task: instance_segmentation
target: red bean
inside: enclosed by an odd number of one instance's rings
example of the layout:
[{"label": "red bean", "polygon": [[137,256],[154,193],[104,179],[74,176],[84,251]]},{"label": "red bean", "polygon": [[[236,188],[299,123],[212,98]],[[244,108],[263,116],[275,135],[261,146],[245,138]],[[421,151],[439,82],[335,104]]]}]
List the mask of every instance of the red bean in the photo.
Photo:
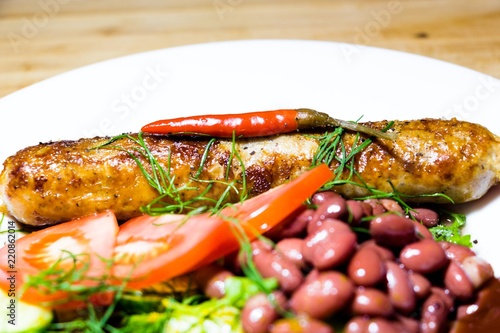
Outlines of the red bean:
[{"label": "red bean", "polygon": [[413,287],[415,294],[418,299],[422,299],[427,297],[431,291],[432,284],[431,283],[425,276],[415,272],[409,272],[409,279]]},{"label": "red bean", "polygon": [[453,259],[461,263],[463,262],[463,260],[467,257],[475,256],[476,255],[474,251],[468,247],[461,245],[449,242],[442,241],[438,243],[441,245],[447,256],[451,261]]},{"label": "red bean", "polygon": [[307,232],[307,227],[309,223],[312,219],[314,213],[314,209],[302,209],[298,214],[294,215],[288,223],[281,224],[267,232],[265,236],[275,241],[287,238],[293,238],[297,237],[301,238],[305,236]]},{"label": "red bean", "polygon": [[408,245],[403,248],[400,254],[400,260],[407,269],[416,272],[424,274],[432,273],[444,267],[448,262],[447,256],[441,246],[436,241],[425,239]]},{"label": "red bean", "polygon": [[194,275],[194,279],[197,285],[203,290],[204,294],[210,297],[217,298],[222,298],[225,294],[225,280],[229,277],[233,276],[233,273],[225,269],[221,266],[214,264],[203,267],[197,270]]},{"label": "red bean", "polygon": [[306,262],[302,252],[304,244],[304,240],[299,238],[286,238],[279,241],[276,245],[276,250],[282,254],[283,256],[287,258],[292,262],[299,268],[306,268]]},{"label": "red bean", "polygon": [[380,290],[373,288],[365,288],[361,287],[356,290],[354,298],[352,302],[351,308],[352,312],[356,315],[365,315],[374,317],[378,316],[383,317],[389,317],[393,314],[394,310],[389,299],[388,295]]},{"label": "red bean", "polygon": [[420,325],[420,331],[423,333],[436,333],[440,332],[446,322],[447,317],[449,313],[449,310],[442,298],[438,294],[432,293],[424,302],[422,306],[422,315]]},{"label": "red bean", "polygon": [[432,288],[431,286],[431,293],[436,295],[440,297],[443,301],[446,307],[447,311],[451,311],[454,307],[454,299],[452,295],[450,294],[449,290],[446,290],[442,288],[433,286]]},{"label": "red bean", "polygon": [[380,202],[385,209],[385,210],[389,212],[393,212],[401,214],[405,213],[403,209],[398,202],[392,199],[380,199]]},{"label": "red bean", "polygon": [[322,270],[336,267],[346,262],[354,252],[357,238],[355,233],[343,222],[328,219],[324,221],[323,225],[314,232],[305,238],[302,252],[305,259],[315,267]]},{"label": "red bean", "polygon": [[481,258],[477,256],[470,256],[463,259],[462,264],[462,268],[472,283],[475,288],[479,288],[481,286],[487,281],[494,277],[494,272],[492,266],[488,262]]},{"label": "red bean", "polygon": [[362,202],[361,202],[357,200],[346,200],[346,204],[348,213],[347,221],[350,225],[355,226],[359,225],[361,223],[361,219],[365,216],[365,210]]},{"label": "red bean", "polygon": [[365,201],[361,201],[362,206],[363,210],[363,214],[365,217],[369,217],[374,215],[373,212],[373,208],[371,204]]},{"label": "red bean", "polygon": [[[263,293],[259,293],[249,298],[245,304],[241,312],[241,320],[243,328],[246,333],[264,333],[268,332],[270,325],[279,318],[279,315],[275,308],[275,305],[272,303],[267,295]],[[275,294],[273,295],[279,295],[280,300],[278,302],[282,303],[286,302],[283,294]]]},{"label": "red bean", "polygon": [[408,314],[414,311],[416,306],[416,296],[409,278],[407,271],[394,262],[386,262],[387,270],[386,279],[387,277],[387,286],[390,299],[393,306],[396,310],[404,314]]},{"label": "red bean", "polygon": [[346,324],[344,329],[344,333],[405,333],[401,329],[400,323],[380,317],[371,318],[367,317],[355,317]]},{"label": "red bean", "polygon": [[313,204],[318,206],[329,200],[333,198],[338,200],[338,198],[343,199],[343,197],[339,194],[333,191],[321,191],[323,192],[318,192],[314,194],[311,198],[311,201]]},{"label": "red bean", "polygon": [[386,267],[384,261],[378,253],[369,247],[365,246],[360,248],[354,255],[350,261],[347,270],[348,275],[355,284],[362,286],[369,287],[374,286],[379,283],[385,278],[386,272]]},{"label": "red bean", "polygon": [[334,329],[330,326],[323,322],[307,316],[302,315],[292,318],[288,318],[280,319],[273,323],[269,332],[272,333],[335,333]]},{"label": "red bean", "polygon": [[314,219],[309,222],[307,229],[307,235],[310,235],[316,232],[320,229],[329,228],[335,227],[335,229],[347,231],[350,231],[351,229],[349,225],[343,221],[339,219],[329,218],[322,220],[316,220]]},{"label": "red bean", "polygon": [[324,319],[329,317],[341,310],[352,299],[354,292],[354,285],[345,275],[339,272],[332,271],[322,272],[312,271],[308,276],[305,281],[292,295],[290,301],[290,308],[297,313],[304,313],[314,318],[320,319]]},{"label": "red bean", "polygon": [[367,204],[371,207],[371,214],[369,215],[376,216],[381,215],[386,212],[386,211],[385,207],[381,204],[380,200],[370,199],[366,200],[363,202]]},{"label": "red bean", "polygon": [[372,237],[378,245],[391,248],[400,248],[413,242],[416,240],[416,234],[414,225],[409,219],[395,214],[388,214],[379,216],[372,220],[370,224],[370,233]]},{"label": "red bean", "polygon": [[419,325],[419,321],[413,318],[407,317],[397,314],[395,316],[396,321],[398,324],[401,333],[418,333],[420,332]]},{"label": "red bean", "polygon": [[459,263],[455,260],[451,260],[447,268],[444,279],[444,284],[457,299],[464,301],[469,299],[473,296],[474,292],[474,287],[466,274]]},{"label": "red bean", "polygon": [[413,220],[411,220],[415,228],[416,236],[419,239],[425,239],[434,240],[434,237],[427,227],[425,226],[421,223],[417,221]]},{"label": "red bean", "polygon": [[313,217],[313,220],[323,220],[327,218],[333,218],[338,219],[344,217],[347,213],[347,209],[346,200],[339,195],[337,196],[333,196],[327,199],[320,204],[317,208]]},{"label": "red bean", "polygon": [[410,209],[409,215],[419,222],[421,222],[425,227],[430,228],[436,226],[439,222],[439,216],[437,212],[433,210],[426,208],[415,208],[411,210]]},{"label": "red bean", "polygon": [[478,308],[478,305],[476,304],[466,304],[458,307],[456,311],[456,319],[459,320],[465,317],[466,316],[476,312]]},{"label": "red bean", "polygon": [[301,270],[291,261],[276,251],[272,251],[259,249],[254,251],[253,261],[258,271],[266,278],[275,277],[278,281],[281,289],[286,292],[291,292],[297,288],[303,281],[303,276]]},{"label": "red bean", "polygon": [[360,244],[359,249],[364,248],[369,248],[371,252],[372,251],[376,252],[383,260],[392,261],[396,260],[395,259],[394,253],[390,250],[384,247],[380,246],[376,244],[375,240],[371,239]]},{"label": "red bean", "polygon": [[360,316],[356,316],[356,317],[351,318],[347,323],[344,328],[344,333],[366,333],[368,328],[369,321],[367,317]]},{"label": "red bean", "polygon": [[252,255],[257,255],[261,253],[264,253],[269,252],[273,250],[273,245],[269,242],[259,239],[257,240],[256,240],[251,243],[252,249]]}]

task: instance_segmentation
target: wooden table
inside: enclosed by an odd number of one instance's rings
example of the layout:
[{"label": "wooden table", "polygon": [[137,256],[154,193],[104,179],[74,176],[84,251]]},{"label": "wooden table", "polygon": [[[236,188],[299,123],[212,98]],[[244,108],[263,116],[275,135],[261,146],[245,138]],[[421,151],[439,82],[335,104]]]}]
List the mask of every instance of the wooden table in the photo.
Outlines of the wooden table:
[{"label": "wooden table", "polygon": [[494,0],[276,0],[82,0],[1,0],[0,5],[0,97],[44,79],[81,66],[132,53],[195,43],[245,39],[305,39],[348,42],[393,49],[420,54],[461,65],[500,78],[500,1]]}]

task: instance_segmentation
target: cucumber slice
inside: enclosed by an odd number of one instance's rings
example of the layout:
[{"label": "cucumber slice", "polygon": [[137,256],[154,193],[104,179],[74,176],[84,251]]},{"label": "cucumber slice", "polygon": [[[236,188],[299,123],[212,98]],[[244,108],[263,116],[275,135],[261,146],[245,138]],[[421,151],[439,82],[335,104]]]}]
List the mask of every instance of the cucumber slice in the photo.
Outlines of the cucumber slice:
[{"label": "cucumber slice", "polygon": [[51,309],[46,308],[24,302],[12,297],[9,297],[5,291],[0,290],[0,308],[4,314],[1,316],[8,319],[4,320],[0,320],[0,332],[7,333],[19,333],[28,332],[32,333],[41,331],[49,325],[54,317]]}]

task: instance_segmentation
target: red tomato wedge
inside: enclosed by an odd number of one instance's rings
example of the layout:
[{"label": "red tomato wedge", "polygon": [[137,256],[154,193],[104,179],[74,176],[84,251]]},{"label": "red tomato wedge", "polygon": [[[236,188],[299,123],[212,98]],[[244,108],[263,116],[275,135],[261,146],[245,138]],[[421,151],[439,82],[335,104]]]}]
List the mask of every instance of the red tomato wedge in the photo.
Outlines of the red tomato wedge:
[{"label": "red tomato wedge", "polygon": [[[118,224],[115,216],[111,211],[99,214],[88,216],[33,232],[17,240],[15,244],[15,266],[9,267],[7,258],[9,253],[7,245],[0,249],[0,268],[8,275],[16,275],[16,292],[20,293],[29,276],[36,276],[52,267],[64,272],[77,268],[82,273],[82,277],[73,282],[74,285],[89,286],[96,285],[98,281],[109,274],[109,270],[118,231]],[[68,292],[62,291],[49,292],[45,287],[38,286],[27,288],[20,297],[23,301],[32,303],[45,302],[53,302],[65,300],[68,296]],[[0,288],[8,291],[9,285],[3,278],[0,284]]]},{"label": "red tomato wedge", "polygon": [[326,182],[334,176],[326,165],[321,165],[305,173],[289,183],[276,188],[239,204],[226,208],[216,215],[204,214],[192,216],[180,215],[142,216],[128,221],[120,227],[115,250],[113,276],[119,280],[128,279],[128,288],[143,288],[188,272],[218,259],[238,249],[240,244],[235,229],[242,228],[249,239],[253,239],[277,225],[299,207]]}]

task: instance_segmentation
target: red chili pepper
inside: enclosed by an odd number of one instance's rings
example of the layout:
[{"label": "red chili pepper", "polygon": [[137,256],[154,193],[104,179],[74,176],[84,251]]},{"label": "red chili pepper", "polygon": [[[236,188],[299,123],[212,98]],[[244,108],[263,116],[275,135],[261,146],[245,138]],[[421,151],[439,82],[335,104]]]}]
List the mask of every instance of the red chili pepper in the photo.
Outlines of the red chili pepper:
[{"label": "red chili pepper", "polygon": [[203,135],[222,138],[230,138],[234,135],[237,137],[260,137],[293,132],[302,129],[307,129],[330,126],[341,127],[351,130],[391,140],[395,138],[395,133],[387,133],[352,122],[348,122],[330,117],[328,114],[309,109],[301,108],[303,109],[286,109],[236,114],[212,115],[204,115],[176,118],[156,121],[143,126],[141,130],[146,133],[168,135]]}]

